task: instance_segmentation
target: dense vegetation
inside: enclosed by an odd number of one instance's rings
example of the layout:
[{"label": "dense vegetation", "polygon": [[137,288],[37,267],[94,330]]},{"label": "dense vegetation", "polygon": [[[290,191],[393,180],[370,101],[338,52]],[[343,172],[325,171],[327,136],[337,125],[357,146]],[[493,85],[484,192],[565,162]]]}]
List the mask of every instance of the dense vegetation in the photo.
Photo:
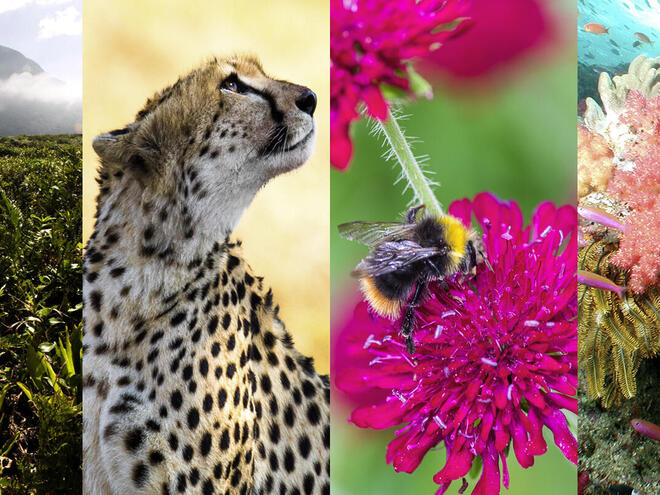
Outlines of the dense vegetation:
[{"label": "dense vegetation", "polygon": [[79,135],[0,138],[0,493],[43,494],[78,493],[81,485],[82,436],[81,343],[82,293],[81,280],[82,244],[81,202],[82,198],[81,139]]}]

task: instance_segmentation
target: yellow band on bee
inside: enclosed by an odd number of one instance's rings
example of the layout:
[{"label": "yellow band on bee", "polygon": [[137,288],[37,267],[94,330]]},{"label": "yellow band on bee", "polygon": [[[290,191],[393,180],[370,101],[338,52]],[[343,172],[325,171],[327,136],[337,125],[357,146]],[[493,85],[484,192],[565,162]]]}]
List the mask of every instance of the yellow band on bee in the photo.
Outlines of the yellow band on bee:
[{"label": "yellow band on bee", "polygon": [[455,217],[448,215],[439,218],[437,221],[445,227],[445,237],[450,246],[451,250],[456,253],[461,257],[465,256],[465,251],[468,235],[467,229],[463,223]]},{"label": "yellow band on bee", "polygon": [[360,278],[360,283],[363,294],[374,311],[375,311],[380,315],[392,319],[397,318],[401,312],[401,301],[395,299],[391,299],[382,294],[376,287],[373,278],[369,277]]}]

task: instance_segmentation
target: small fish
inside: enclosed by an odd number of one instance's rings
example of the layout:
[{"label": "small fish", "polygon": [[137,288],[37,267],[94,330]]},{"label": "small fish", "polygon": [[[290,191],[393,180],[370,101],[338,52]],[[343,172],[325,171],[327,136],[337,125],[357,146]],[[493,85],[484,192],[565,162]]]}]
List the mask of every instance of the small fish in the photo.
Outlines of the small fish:
[{"label": "small fish", "polygon": [[631,425],[635,430],[644,435],[655,440],[660,441],[660,428],[659,426],[647,421],[635,418],[630,421]]},{"label": "small fish", "polygon": [[610,38],[609,41],[612,45],[618,48],[619,46],[614,40]]},{"label": "small fish", "polygon": [[599,223],[607,227],[613,228],[624,231],[626,227],[618,218],[602,209],[594,206],[578,206],[577,211],[580,216],[588,220]]},{"label": "small fish", "polygon": [[650,40],[648,36],[643,33],[639,32],[635,32],[634,35],[635,37],[643,43],[649,44],[649,45],[653,46],[653,42]]},{"label": "small fish", "polygon": [[594,55],[590,53],[586,53],[585,56],[587,58],[591,59],[595,59],[595,56]]},{"label": "small fish", "polygon": [[635,48],[639,47],[640,45],[641,47],[641,43],[640,41],[636,41],[634,42],[633,42],[632,46]]},{"label": "small fish", "polygon": [[611,52],[616,55],[620,55],[620,51],[615,48],[611,48]]},{"label": "small fish", "polygon": [[589,23],[585,25],[584,24],[583,28],[586,32],[590,32],[591,33],[600,35],[605,34],[609,34],[609,29],[602,25],[603,24],[595,23]]},{"label": "small fish", "polygon": [[624,286],[619,286],[612,281],[600,275],[584,270],[578,270],[577,277],[578,283],[603,290],[609,290],[617,293],[620,299],[623,299],[623,294],[628,289]]}]

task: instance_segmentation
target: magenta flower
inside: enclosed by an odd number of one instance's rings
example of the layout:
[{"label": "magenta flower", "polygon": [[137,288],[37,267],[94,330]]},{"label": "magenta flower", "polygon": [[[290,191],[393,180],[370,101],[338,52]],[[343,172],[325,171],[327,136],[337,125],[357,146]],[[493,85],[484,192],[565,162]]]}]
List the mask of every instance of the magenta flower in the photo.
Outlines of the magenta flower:
[{"label": "magenta flower", "polygon": [[517,203],[501,201],[489,193],[481,193],[472,200],[454,201],[448,211],[468,225],[473,214],[482,230],[486,254],[492,269],[482,262],[473,278],[452,277],[444,287],[439,283],[431,284],[429,297],[416,308],[415,354],[409,355],[403,338],[399,334],[400,323],[373,315],[365,303],[359,304],[339,346],[355,366],[338,373],[337,386],[348,393],[381,391],[386,398],[376,404],[358,407],[349,419],[359,427],[382,429],[405,423],[388,446],[386,459],[398,471],[413,472],[430,449],[444,442],[447,452],[447,464],[433,477],[442,495],[453,481],[466,476],[478,456],[484,468],[471,494],[494,495],[509,484],[506,456],[511,444],[518,463],[525,468],[533,465],[534,458],[547,450],[542,431],[545,425],[554,435],[554,441],[570,462],[577,463],[577,445],[561,409],[577,412],[576,389],[577,384],[576,213],[574,206],[555,207],[550,201],[539,205],[526,229]]},{"label": "magenta flower", "polygon": [[466,1],[460,0],[331,0],[331,163],[335,168],[346,169],[352,154],[352,145],[349,134],[350,123],[359,118],[360,106],[363,102],[369,115],[380,120],[386,120],[388,112],[388,105],[381,91],[381,85],[385,84],[409,91],[408,71],[405,62],[414,58],[427,55],[445,41],[457,33],[454,24],[466,11]]},{"label": "magenta flower", "polygon": [[471,0],[469,12],[471,27],[469,31],[445,44],[440,50],[436,50],[422,61],[422,67],[429,76],[440,74],[449,77],[451,81],[462,86],[469,80],[490,81],[492,76],[501,73],[503,68],[509,68],[513,63],[531,55],[536,59],[543,50],[559,45],[560,38],[558,26],[559,21],[551,15],[550,3],[546,0]]}]

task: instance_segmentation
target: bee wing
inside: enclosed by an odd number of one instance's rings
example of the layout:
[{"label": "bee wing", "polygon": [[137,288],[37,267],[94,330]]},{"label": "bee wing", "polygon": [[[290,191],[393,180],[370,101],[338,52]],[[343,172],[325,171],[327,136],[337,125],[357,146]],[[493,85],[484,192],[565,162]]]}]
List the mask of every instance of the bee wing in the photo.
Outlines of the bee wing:
[{"label": "bee wing", "polygon": [[387,223],[383,222],[363,222],[357,221],[355,222],[345,223],[338,226],[339,234],[345,239],[361,243],[371,247],[375,246],[385,241],[389,241],[397,238],[404,239],[410,235],[411,231],[415,228],[415,224],[411,223],[391,222]]},{"label": "bee wing", "polygon": [[437,248],[429,247],[423,247],[413,241],[407,240],[402,241],[389,241],[381,243],[370,252],[356,267],[352,274],[354,277],[377,276],[386,274],[402,268],[410,264],[436,255],[440,252]]}]

